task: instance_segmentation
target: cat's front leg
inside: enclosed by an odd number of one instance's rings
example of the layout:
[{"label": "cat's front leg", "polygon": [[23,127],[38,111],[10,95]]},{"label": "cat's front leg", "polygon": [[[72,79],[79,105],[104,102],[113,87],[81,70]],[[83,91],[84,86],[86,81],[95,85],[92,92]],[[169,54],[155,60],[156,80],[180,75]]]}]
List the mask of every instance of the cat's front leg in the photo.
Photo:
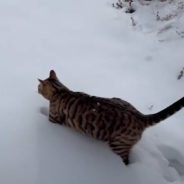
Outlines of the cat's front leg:
[{"label": "cat's front leg", "polygon": [[53,123],[59,123],[57,118],[52,116],[53,115],[49,114],[49,121]]},{"label": "cat's front leg", "polygon": [[53,123],[59,124],[63,124],[63,121],[64,119],[60,117],[56,116],[53,116],[50,112],[49,117],[49,121]]}]

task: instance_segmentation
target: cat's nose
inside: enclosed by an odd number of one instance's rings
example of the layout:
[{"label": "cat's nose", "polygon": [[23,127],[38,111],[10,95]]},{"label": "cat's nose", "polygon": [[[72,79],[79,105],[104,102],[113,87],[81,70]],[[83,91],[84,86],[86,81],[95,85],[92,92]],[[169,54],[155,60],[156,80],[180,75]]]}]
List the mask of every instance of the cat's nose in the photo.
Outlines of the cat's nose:
[{"label": "cat's nose", "polygon": [[39,84],[38,89],[38,93],[41,93],[41,86]]}]

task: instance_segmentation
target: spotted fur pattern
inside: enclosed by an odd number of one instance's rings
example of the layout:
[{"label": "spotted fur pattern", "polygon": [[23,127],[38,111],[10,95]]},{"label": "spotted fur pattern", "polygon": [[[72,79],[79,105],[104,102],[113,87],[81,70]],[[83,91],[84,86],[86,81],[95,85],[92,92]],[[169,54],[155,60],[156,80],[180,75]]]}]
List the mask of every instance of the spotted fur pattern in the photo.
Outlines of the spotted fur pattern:
[{"label": "spotted fur pattern", "polygon": [[140,139],[143,133],[146,128],[160,122],[173,114],[179,110],[184,106],[184,98],[181,99],[165,109],[155,114],[145,115],[141,113],[129,103],[118,98],[102,98],[94,96],[79,92],[74,92],[69,89],[60,82],[57,77],[55,72],[51,69],[49,78],[43,80],[39,80],[38,92],[45,98],[50,101],[49,116],[49,120],[54,123],[61,124],[65,125],[91,136],[95,138],[103,141],[107,143],[114,152],[122,158],[123,162],[127,165],[129,162],[129,154],[132,148]]}]

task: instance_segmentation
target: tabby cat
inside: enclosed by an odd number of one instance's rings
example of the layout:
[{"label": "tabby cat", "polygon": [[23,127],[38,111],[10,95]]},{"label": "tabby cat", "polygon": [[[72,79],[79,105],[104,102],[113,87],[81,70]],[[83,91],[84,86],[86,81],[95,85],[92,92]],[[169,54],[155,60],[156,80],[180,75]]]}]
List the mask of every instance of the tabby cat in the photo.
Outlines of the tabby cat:
[{"label": "tabby cat", "polygon": [[118,98],[103,98],[89,95],[84,93],[72,91],[60,82],[57,77],[55,72],[51,69],[49,78],[43,80],[39,79],[38,92],[45,98],[50,101],[49,114],[49,120],[54,123],[63,124],[98,139],[108,143],[108,144],[113,151],[122,158],[123,162],[127,165],[129,164],[129,154],[131,149],[140,139],[143,133],[146,128],[156,124],[172,115],[179,110],[184,106],[184,97],[179,100],[163,110],[157,113],[149,115],[145,115],[140,112],[129,103]]}]

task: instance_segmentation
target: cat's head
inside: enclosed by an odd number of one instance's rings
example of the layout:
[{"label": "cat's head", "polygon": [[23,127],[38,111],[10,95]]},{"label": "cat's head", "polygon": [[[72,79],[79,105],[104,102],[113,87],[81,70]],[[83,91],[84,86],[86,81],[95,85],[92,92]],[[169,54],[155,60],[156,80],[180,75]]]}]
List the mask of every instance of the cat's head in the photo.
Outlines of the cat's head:
[{"label": "cat's head", "polygon": [[57,76],[54,70],[51,70],[48,78],[44,80],[38,79],[39,83],[38,88],[38,93],[42,95],[42,96],[48,100],[51,100],[54,95],[60,90],[63,89],[67,89],[59,80],[57,77]]}]

